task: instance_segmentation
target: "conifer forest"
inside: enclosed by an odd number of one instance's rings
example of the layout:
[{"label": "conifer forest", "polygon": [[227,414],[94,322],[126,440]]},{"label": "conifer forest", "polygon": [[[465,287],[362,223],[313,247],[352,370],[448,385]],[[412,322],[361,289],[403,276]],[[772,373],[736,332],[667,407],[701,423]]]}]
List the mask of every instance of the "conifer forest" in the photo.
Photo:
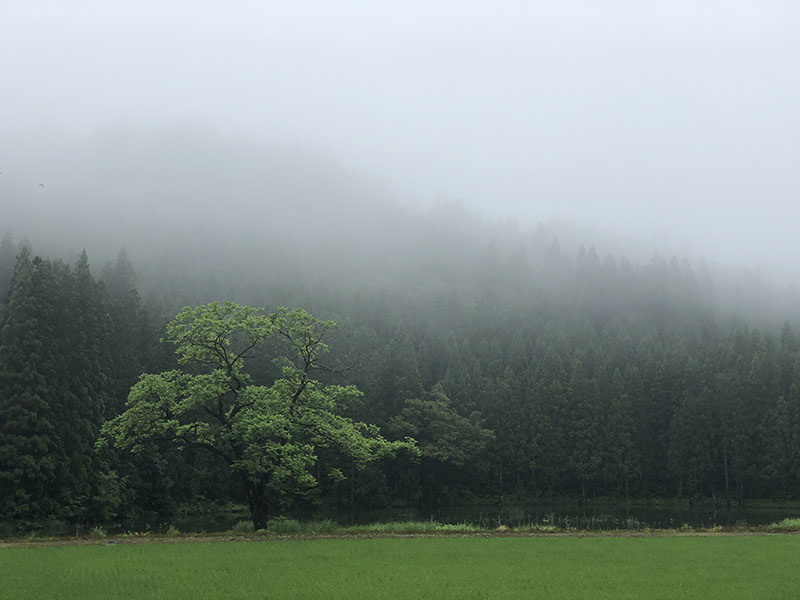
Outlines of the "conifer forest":
[{"label": "conifer forest", "polygon": [[[627,258],[623,252],[600,252],[576,229],[543,226],[530,229],[477,217],[458,202],[446,202],[422,215],[397,206],[363,207],[356,223],[321,206],[299,207],[271,222],[265,208],[255,226],[233,206],[180,234],[170,228],[116,250],[100,245],[96,259],[77,238],[60,246],[7,233],[0,248],[0,522],[6,534],[49,528],[104,527],[138,530],[173,522],[177,515],[244,505],[258,527],[271,517],[321,511],[334,515],[370,507],[452,505],[542,498],[713,501],[742,504],[758,499],[800,499],[800,314],[797,291],[770,284],[756,272],[726,271],[678,257]],[[275,235],[255,233],[262,224]]]}]

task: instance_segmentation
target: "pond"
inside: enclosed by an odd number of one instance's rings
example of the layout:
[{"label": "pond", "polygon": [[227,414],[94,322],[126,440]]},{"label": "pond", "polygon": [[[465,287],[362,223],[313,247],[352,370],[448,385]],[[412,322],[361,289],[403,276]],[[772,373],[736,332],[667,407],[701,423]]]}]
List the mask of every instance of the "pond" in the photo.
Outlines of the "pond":
[{"label": "pond", "polygon": [[606,529],[679,528],[683,526],[706,527],[742,524],[757,526],[800,516],[800,503],[788,503],[784,506],[747,505],[741,506],[708,502],[702,504],[674,503],[655,504],[637,503],[571,503],[559,502],[522,504],[476,505],[449,507],[412,507],[353,511],[348,514],[316,514],[313,518],[330,518],[342,524],[366,524],[376,522],[420,520],[433,520],[448,524],[468,523],[491,528],[501,525],[511,527],[530,524],[554,525],[559,528]]}]

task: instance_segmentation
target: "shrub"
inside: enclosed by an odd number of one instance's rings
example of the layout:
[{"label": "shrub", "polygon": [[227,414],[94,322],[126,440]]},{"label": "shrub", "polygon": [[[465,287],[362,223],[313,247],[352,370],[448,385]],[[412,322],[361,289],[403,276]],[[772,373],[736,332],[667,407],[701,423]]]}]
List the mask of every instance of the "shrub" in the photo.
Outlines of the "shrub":
[{"label": "shrub", "polygon": [[443,524],[432,520],[427,521],[405,521],[381,523],[350,527],[349,530],[360,532],[382,534],[417,534],[443,532],[452,533],[462,533],[483,531],[483,528],[469,524]]},{"label": "shrub", "polygon": [[37,532],[37,535],[43,537],[57,537],[70,535],[75,532],[68,524],[57,519],[48,519],[42,523]]},{"label": "shrub", "polygon": [[438,524],[436,531],[450,532],[459,533],[476,532],[483,531],[481,527],[468,523],[461,523],[459,524]]},{"label": "shrub", "polygon": [[515,528],[514,527],[515,531],[526,532],[551,532],[556,530],[556,526],[552,524],[548,523],[536,524],[538,523],[529,523],[524,525],[521,525]]},{"label": "shrub", "polygon": [[305,532],[313,534],[327,533],[341,529],[340,525],[329,519],[323,519],[325,520],[313,521],[303,525],[303,528]]},{"label": "shrub", "polygon": [[231,528],[231,532],[241,534],[248,533],[253,533],[254,529],[252,521],[237,521]]},{"label": "shrub", "polygon": [[275,534],[293,534],[300,533],[302,529],[301,525],[298,520],[284,517],[279,517],[272,519],[267,523],[266,530],[267,532]]},{"label": "shrub", "polygon": [[90,531],[90,536],[95,538],[104,537],[108,534],[107,533],[103,526],[94,526]]},{"label": "shrub", "polygon": [[768,527],[772,529],[790,529],[794,530],[796,529],[800,530],[800,518],[786,518],[780,521],[772,523]]},{"label": "shrub", "polygon": [[397,522],[379,523],[368,526],[366,529],[380,533],[394,533],[403,534],[422,533],[434,531],[440,524],[434,521],[408,521],[404,522]]}]

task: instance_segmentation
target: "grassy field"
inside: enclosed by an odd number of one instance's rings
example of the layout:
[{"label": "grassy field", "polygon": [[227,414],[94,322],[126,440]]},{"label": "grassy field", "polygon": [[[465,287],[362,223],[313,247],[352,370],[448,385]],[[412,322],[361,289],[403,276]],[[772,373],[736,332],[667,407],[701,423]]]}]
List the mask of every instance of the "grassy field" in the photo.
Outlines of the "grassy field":
[{"label": "grassy field", "polygon": [[769,535],[666,537],[494,537],[339,539],[153,543],[0,548],[0,597],[5,599],[182,598],[204,599],[283,598],[572,598],[722,598],[796,599],[800,593],[800,535]]}]

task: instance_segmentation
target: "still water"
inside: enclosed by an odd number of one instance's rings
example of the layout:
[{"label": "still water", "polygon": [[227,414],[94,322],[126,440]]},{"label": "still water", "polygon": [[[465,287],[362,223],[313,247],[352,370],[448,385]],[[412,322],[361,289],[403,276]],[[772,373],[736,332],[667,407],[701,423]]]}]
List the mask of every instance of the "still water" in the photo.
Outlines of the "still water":
[{"label": "still water", "polygon": [[[337,512],[307,511],[293,512],[289,516],[304,521],[328,519],[343,525],[351,525],[398,521],[435,521],[446,524],[459,524],[466,523],[491,528],[503,525],[510,527],[533,524],[552,525],[558,528],[596,529],[675,529],[683,527],[707,527],[743,524],[755,526],[800,517],[800,502],[788,502],[784,505],[747,505],[743,507],[708,501],[693,504],[673,502],[661,503],[596,503],[560,502],[492,505],[478,504],[463,506],[404,507],[380,509],[344,510]],[[235,510],[210,509],[201,513],[190,511],[171,522],[182,531],[225,531],[238,523],[250,521],[246,506],[234,506]],[[170,524],[165,524],[161,527],[165,532]]]},{"label": "still water", "polygon": [[695,504],[691,506],[686,503],[650,504],[623,504],[563,503],[535,504],[476,505],[452,507],[421,507],[354,511],[348,514],[316,514],[314,518],[330,518],[342,524],[366,524],[376,522],[416,520],[433,520],[448,524],[468,523],[488,527],[503,525],[510,527],[532,524],[554,525],[559,528],[604,529],[679,528],[683,526],[700,527],[741,524],[762,525],[800,516],[800,505],[771,507],[751,506],[740,507],[733,504],[729,507],[722,503]]}]

